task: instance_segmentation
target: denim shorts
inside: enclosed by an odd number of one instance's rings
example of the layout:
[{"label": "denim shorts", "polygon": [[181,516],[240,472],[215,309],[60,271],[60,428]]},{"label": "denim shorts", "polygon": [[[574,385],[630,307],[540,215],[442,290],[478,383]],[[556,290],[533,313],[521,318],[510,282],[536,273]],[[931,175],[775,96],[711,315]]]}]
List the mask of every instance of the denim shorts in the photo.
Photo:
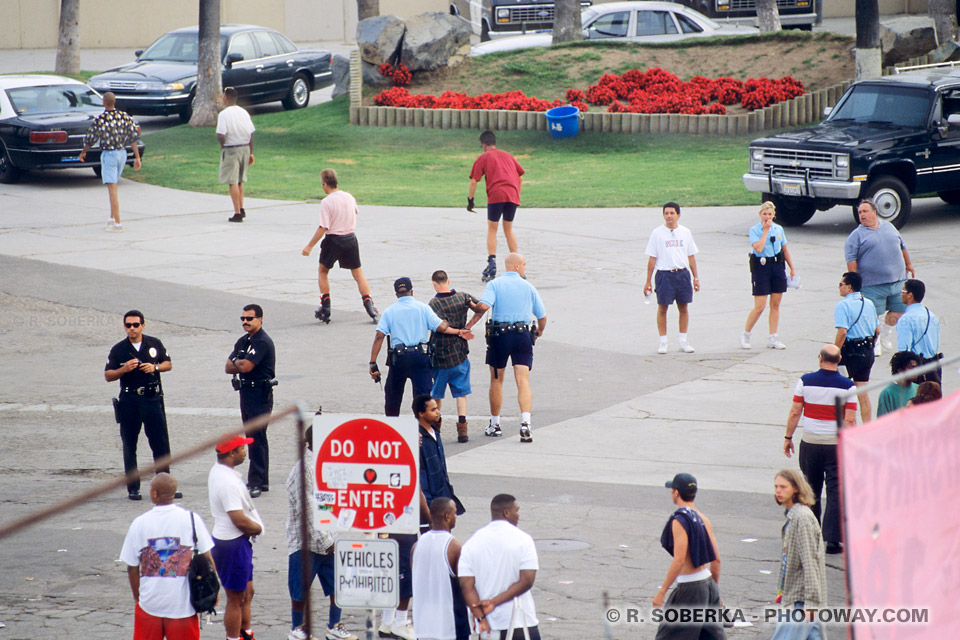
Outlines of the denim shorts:
[{"label": "denim shorts", "polygon": [[117,184],[127,160],[127,150],[103,150],[100,155],[102,184]]},{"label": "denim shorts", "polygon": [[253,555],[252,544],[247,536],[242,536],[229,540],[221,540],[214,538],[214,547],[211,552],[223,588],[232,591],[245,591],[248,583],[252,581],[253,573]]},{"label": "denim shorts", "polygon": [[887,310],[896,313],[902,313],[906,311],[906,306],[902,301],[900,296],[904,281],[895,282],[876,285],[863,286],[861,292],[863,296],[873,302],[878,315],[883,315]]},{"label": "denim shorts", "polygon": [[463,362],[450,368],[434,370],[434,381],[430,396],[435,399],[444,399],[446,387],[450,386],[452,397],[457,398],[466,396],[471,394],[470,377],[470,371],[471,371],[469,359],[465,358]]},{"label": "denim shorts", "polygon": [[[310,584],[312,585],[314,577],[318,577],[325,597],[334,594],[335,584],[335,556],[331,553],[326,555],[310,552]],[[303,583],[301,560],[302,549],[288,555],[288,589],[292,600],[299,602],[304,602],[302,587]]]}]

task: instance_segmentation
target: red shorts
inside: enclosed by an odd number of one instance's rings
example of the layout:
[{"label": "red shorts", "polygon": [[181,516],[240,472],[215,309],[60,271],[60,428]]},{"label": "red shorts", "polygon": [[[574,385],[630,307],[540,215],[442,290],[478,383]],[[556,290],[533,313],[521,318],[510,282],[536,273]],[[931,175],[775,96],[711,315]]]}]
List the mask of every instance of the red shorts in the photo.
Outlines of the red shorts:
[{"label": "red shorts", "polygon": [[135,620],[133,640],[185,640],[200,640],[199,616],[195,614],[186,618],[164,618],[154,616],[146,612],[137,604],[135,608]]}]

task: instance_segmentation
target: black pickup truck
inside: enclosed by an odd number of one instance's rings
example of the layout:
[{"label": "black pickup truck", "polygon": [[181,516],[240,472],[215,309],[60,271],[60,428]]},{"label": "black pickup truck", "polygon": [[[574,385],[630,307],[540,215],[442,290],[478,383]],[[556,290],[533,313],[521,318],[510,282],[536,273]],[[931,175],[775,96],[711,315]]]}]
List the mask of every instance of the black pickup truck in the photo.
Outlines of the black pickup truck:
[{"label": "black pickup truck", "polygon": [[777,206],[777,221],[784,225],[801,225],[809,220],[817,210],[826,210],[838,204],[852,204],[856,220],[856,205],[861,198],[871,198],[877,203],[879,216],[899,228],[906,224],[911,212],[911,197],[934,193],[949,204],[960,204],[960,67],[929,65],[898,74],[859,82],[852,85],[833,108],[825,110],[826,118],[820,125],[790,131],[751,141],[749,152],[749,172],[742,176],[747,190],[760,192]]}]

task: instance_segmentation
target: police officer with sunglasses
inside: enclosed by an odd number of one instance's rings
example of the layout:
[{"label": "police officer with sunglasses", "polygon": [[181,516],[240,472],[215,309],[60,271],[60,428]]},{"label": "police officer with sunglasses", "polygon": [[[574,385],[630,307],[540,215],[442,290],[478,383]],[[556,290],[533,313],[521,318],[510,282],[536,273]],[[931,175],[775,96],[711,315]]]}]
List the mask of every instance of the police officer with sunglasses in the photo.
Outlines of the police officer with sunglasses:
[{"label": "police officer with sunglasses", "polygon": [[[124,316],[124,326],[128,338],[111,347],[105,367],[105,378],[107,382],[120,381],[120,390],[118,398],[114,400],[115,416],[120,426],[125,474],[137,470],[137,448],[140,432],[142,427],[152,451],[154,462],[170,453],[169,439],[160,374],[172,370],[172,362],[162,342],[157,338],[143,334],[145,323],[143,314],[137,310],[130,310]],[[140,479],[128,481],[128,499],[141,500]],[[169,466],[156,470],[169,472]],[[176,492],[176,498],[182,497],[181,492]]]}]

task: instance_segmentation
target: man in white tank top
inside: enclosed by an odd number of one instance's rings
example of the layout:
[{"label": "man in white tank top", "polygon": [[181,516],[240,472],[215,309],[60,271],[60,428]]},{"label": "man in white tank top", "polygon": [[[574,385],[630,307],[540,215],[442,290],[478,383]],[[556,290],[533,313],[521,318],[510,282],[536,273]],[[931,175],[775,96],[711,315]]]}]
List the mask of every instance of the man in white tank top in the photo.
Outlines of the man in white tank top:
[{"label": "man in white tank top", "polygon": [[418,640],[469,640],[470,632],[466,606],[457,581],[457,569],[462,545],[451,535],[456,522],[456,504],[448,497],[437,497],[430,503],[431,529],[422,535],[413,548],[412,557],[414,625]]}]

